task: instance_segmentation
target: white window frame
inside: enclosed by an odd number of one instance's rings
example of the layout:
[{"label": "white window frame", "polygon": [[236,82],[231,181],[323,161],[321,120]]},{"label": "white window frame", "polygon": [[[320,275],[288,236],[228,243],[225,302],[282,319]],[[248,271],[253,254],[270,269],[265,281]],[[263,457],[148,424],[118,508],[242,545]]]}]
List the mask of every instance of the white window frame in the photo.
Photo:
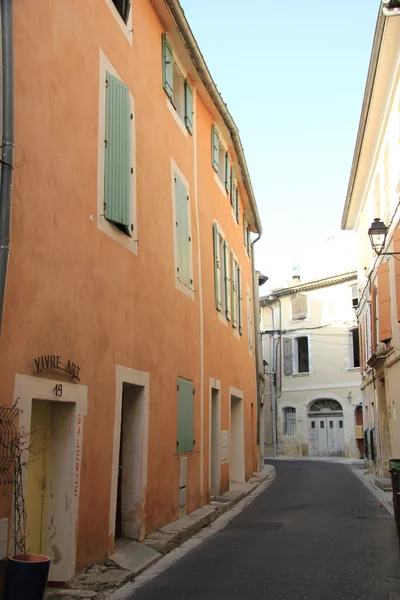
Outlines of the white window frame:
[{"label": "white window frame", "polygon": [[132,0],[129,12],[128,19],[127,23],[125,23],[118,11],[113,1],[114,0],[105,0],[105,2],[118,23],[128,42],[132,45],[133,41],[133,37],[132,14],[133,10],[132,5],[134,0]]},{"label": "white window frame", "polygon": [[[284,406],[282,409],[282,433],[284,437],[297,437],[297,411],[295,407],[291,406]],[[286,418],[286,415],[294,415],[294,420],[293,418]]]},{"label": "white window frame", "polygon": [[[239,291],[238,274],[238,270],[240,265],[236,254],[232,249],[232,256],[234,263],[235,272],[236,294],[236,326],[233,325],[234,306],[233,299],[233,275],[231,271],[230,276],[231,280],[230,285],[230,290],[232,299],[231,304],[231,315],[232,327],[234,334],[237,339],[241,339],[239,332]],[[243,301],[242,303],[242,313],[243,311]],[[243,321],[243,314],[242,319]]]},{"label": "white window frame", "polygon": [[[219,273],[219,279],[218,283],[219,287],[219,296],[221,304],[220,310],[217,310],[219,320],[227,326],[229,321],[226,316],[226,310],[227,302],[225,282],[224,246],[224,242],[226,241],[226,237],[224,232],[218,223],[215,221],[219,238],[219,260],[220,264]],[[228,275],[230,275],[230,268],[229,261],[230,255],[229,244],[228,247]],[[231,285],[230,278],[229,276],[228,293],[231,289]],[[231,319],[232,317],[232,305],[231,307]]]},{"label": "white window frame", "polygon": [[[311,351],[310,336],[308,333],[302,332],[301,335],[296,335],[292,337],[293,343],[293,371],[292,376],[307,376],[311,374]],[[298,338],[307,338],[308,348],[308,359],[309,367],[308,371],[300,372],[298,369]]]},{"label": "white window frame", "polygon": [[[225,198],[229,197],[230,192],[226,190],[225,185],[226,156],[226,152],[228,152],[228,145],[224,137],[221,133],[220,129],[214,124],[215,129],[218,135],[219,141],[219,169],[218,173],[214,169],[214,178],[220,190]],[[232,166],[231,156],[229,154],[230,162],[230,170]],[[223,163],[221,166],[221,155],[223,155]]]},{"label": "white window frame", "polygon": [[[133,96],[129,93],[130,101],[130,109],[133,116],[131,120],[131,164],[133,171],[130,184],[131,206],[131,219],[133,227],[132,236],[127,235],[116,227],[105,218],[104,213],[104,189],[105,167],[105,150],[104,146],[106,122],[106,72],[123,81],[115,69],[102,50],[100,50],[99,104],[98,127],[98,156],[97,179],[97,227],[104,233],[131,252],[136,255],[138,254],[138,231],[136,193],[136,143],[135,120],[135,105]],[[93,221],[93,214],[88,218]],[[117,10],[118,17],[122,20]]]},{"label": "white window frame", "polygon": [[[172,50],[174,74],[177,69],[182,79],[182,90],[181,94],[182,110],[182,116],[175,107],[173,103],[167,95],[166,97],[167,107],[186,139],[190,138],[189,137],[189,133],[185,124],[185,81],[187,77],[187,72],[183,66],[182,62],[179,59],[176,54],[173,45],[168,37],[168,41],[171,46]],[[193,111],[193,123],[194,121],[195,104],[194,97],[194,91],[192,87]]]},{"label": "white window frame", "polygon": [[175,287],[179,290],[191,300],[194,301],[194,284],[193,261],[193,252],[192,243],[190,243],[189,250],[190,255],[189,259],[190,263],[190,277],[193,283],[191,289],[176,276],[179,262],[178,257],[178,244],[176,222],[176,209],[175,186],[175,173],[179,177],[186,187],[189,198],[188,217],[188,221],[189,235],[193,241],[191,219],[191,211],[190,188],[188,181],[171,156],[171,186],[172,208],[172,223],[174,239],[174,271]]},{"label": "white window frame", "polygon": [[[349,339],[348,348],[348,365],[349,365],[347,370],[352,371],[359,371],[360,367],[354,365],[354,347],[353,336],[352,331],[355,329],[359,330],[356,324],[355,324],[350,328],[348,330],[348,341]],[[360,339],[359,342],[360,344]]]}]

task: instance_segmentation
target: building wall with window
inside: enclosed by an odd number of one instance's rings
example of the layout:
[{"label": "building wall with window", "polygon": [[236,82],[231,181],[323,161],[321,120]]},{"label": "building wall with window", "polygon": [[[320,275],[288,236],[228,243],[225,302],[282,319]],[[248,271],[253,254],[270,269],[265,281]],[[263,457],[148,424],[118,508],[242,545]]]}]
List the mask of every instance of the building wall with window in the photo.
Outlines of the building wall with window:
[{"label": "building wall with window", "polygon": [[[64,581],[88,563],[102,561],[112,552],[119,535],[139,539],[209,501],[258,470],[256,425],[257,405],[255,359],[253,350],[251,233],[262,232],[240,141],[233,137],[192,62],[166,1],[74,0],[63,2],[23,0],[15,4],[15,77],[16,137],[11,254],[0,353],[0,389],[3,402],[9,406],[18,398],[28,432],[47,410],[51,439],[61,439],[55,433],[57,423],[70,423],[57,450],[49,446],[57,468],[50,484],[67,503],[68,517],[48,511],[40,518],[55,530],[36,532],[40,551],[63,558],[52,563],[51,580]],[[222,251],[228,258],[224,273],[214,245],[216,228],[223,236]],[[28,528],[38,509],[36,496],[29,499]],[[221,143],[217,165],[212,143],[217,144],[216,132]],[[35,473],[28,470],[28,491]],[[61,420],[62,410],[71,412],[67,420]],[[235,277],[229,275],[235,263]]]},{"label": "building wall with window", "polygon": [[288,287],[272,290],[271,295],[261,298],[262,312],[263,350],[273,385],[272,394],[275,413],[275,430],[278,454],[290,456],[333,455],[352,457],[360,457],[356,441],[355,410],[360,401],[360,389],[358,333],[356,316],[357,302],[357,280],[355,270],[323,279],[301,283],[297,276]]},{"label": "building wall with window", "polygon": [[[358,320],[360,332],[362,391],[365,445],[365,452],[369,468],[380,477],[387,477],[390,458],[397,456],[400,451],[400,434],[397,416],[399,409],[398,391],[400,383],[400,287],[400,268],[399,256],[392,256],[379,253],[400,253],[400,220],[399,209],[400,175],[399,163],[400,155],[400,49],[397,42],[400,34],[400,20],[384,16],[379,6],[377,21],[353,161],[342,220],[342,229],[354,230],[358,243],[358,277],[359,297]],[[375,252],[369,238],[369,230],[374,219],[379,219],[388,228],[384,245]]]}]

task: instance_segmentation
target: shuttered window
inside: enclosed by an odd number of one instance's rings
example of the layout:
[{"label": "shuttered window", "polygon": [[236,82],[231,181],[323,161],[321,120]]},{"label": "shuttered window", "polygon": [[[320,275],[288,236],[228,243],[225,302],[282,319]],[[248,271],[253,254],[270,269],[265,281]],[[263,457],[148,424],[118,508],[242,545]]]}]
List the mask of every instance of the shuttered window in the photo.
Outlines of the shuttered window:
[{"label": "shuttered window", "polygon": [[219,312],[221,309],[221,267],[220,244],[220,236],[218,226],[215,222],[213,228],[213,235],[214,257],[214,282],[215,300],[216,308]]},{"label": "shuttered window", "polygon": [[389,268],[389,263],[385,261],[378,266],[378,292],[379,314],[379,335],[380,341],[385,342],[392,338],[392,333],[390,309],[390,291]]},{"label": "shuttered window", "polygon": [[241,268],[239,264],[237,274],[238,278],[237,282],[238,290],[238,316],[239,330],[239,334],[242,335],[243,333],[243,291],[242,287]]},{"label": "shuttered window", "polygon": [[252,302],[251,293],[249,288],[247,288],[247,309],[248,331],[248,344],[250,352],[253,348],[253,334],[252,313]]},{"label": "shuttered window", "polygon": [[190,85],[187,79],[185,81],[185,85],[184,89],[185,93],[185,124],[190,134],[193,134],[193,105],[192,90]]},{"label": "shuttered window", "polygon": [[[395,275],[396,304],[397,319],[400,323],[400,261],[397,259],[400,257],[395,257],[394,263]],[[393,240],[394,252],[400,252],[400,227],[394,231]]]},{"label": "shuttered window", "polygon": [[293,340],[290,338],[283,338],[283,342],[284,364],[284,375],[292,375],[293,371]]},{"label": "shuttered window", "polygon": [[249,229],[246,217],[243,214],[243,223],[244,243],[245,247],[248,255],[250,256],[250,246],[251,242]]},{"label": "shuttered window", "polygon": [[212,151],[211,162],[212,160],[212,165],[214,169],[218,174],[219,170],[219,159],[220,145],[218,132],[215,126],[216,125],[212,125],[211,137],[212,141],[212,146],[211,144]]},{"label": "shuttered window", "polygon": [[372,353],[376,352],[377,344],[377,321],[376,316],[377,312],[376,308],[377,300],[377,290],[376,286],[373,282],[371,285],[371,337]]},{"label": "shuttered window", "polygon": [[194,437],[194,386],[192,381],[184,378],[178,377],[178,425],[177,429],[178,433],[177,440],[177,452],[180,453],[193,451],[195,442]]},{"label": "shuttered window", "polygon": [[359,342],[360,362],[360,372],[363,373],[364,367],[364,339],[363,335],[364,335],[363,325],[361,321],[359,324]]},{"label": "shuttered window", "polygon": [[232,298],[232,326],[237,329],[238,302],[238,287],[237,283],[238,277],[238,265],[235,257],[232,251],[231,254],[231,276]]},{"label": "shuttered window", "polygon": [[163,87],[169,98],[172,100],[173,96],[173,58],[172,47],[166,35],[162,33],[163,71]]},{"label": "shuttered window", "polygon": [[292,320],[299,320],[306,319],[308,315],[307,312],[307,294],[297,294],[291,297],[291,302],[292,316]]},{"label": "shuttered window", "polygon": [[178,256],[177,259],[177,277],[183,284],[192,289],[191,262],[191,238],[189,224],[189,208],[190,208],[188,191],[185,185],[176,173],[174,174],[175,192],[176,233],[177,249]]},{"label": "shuttered window", "polygon": [[113,0],[113,2],[119,13],[124,22],[127,24],[131,6],[131,0]]},{"label": "shuttered window", "polygon": [[223,243],[224,257],[224,271],[225,305],[225,314],[227,319],[230,320],[231,318],[231,304],[230,281],[230,267],[228,245],[225,239]]},{"label": "shuttered window", "polygon": [[231,171],[230,160],[228,152],[226,152],[225,161],[225,189],[227,193],[230,193],[231,179]]},{"label": "shuttered window", "polygon": [[130,181],[132,174],[130,153],[131,141],[131,121],[130,100],[128,87],[118,79],[107,72],[106,77],[106,116],[105,139],[104,204],[104,217],[126,234],[131,235],[132,228],[131,213],[131,185]]}]

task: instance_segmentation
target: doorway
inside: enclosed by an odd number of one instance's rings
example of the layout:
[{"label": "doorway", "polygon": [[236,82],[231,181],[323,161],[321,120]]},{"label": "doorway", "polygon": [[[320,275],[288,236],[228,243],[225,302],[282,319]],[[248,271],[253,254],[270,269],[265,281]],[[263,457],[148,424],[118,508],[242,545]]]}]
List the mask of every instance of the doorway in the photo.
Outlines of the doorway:
[{"label": "doorway", "polygon": [[220,465],[221,461],[220,456],[220,390],[211,387],[211,433],[210,435],[211,439],[210,462],[211,486],[210,495],[213,497],[218,496],[220,492]]},{"label": "doorway", "polygon": [[336,400],[324,399],[313,402],[309,410],[308,420],[309,436],[309,448],[311,456],[344,456],[345,447],[344,432],[344,419],[341,405]]},{"label": "doorway", "polygon": [[122,389],[122,399],[118,463],[117,488],[115,523],[115,539],[123,537],[139,540],[143,538],[144,517],[143,512],[143,487],[142,482],[143,460],[143,425],[145,405],[144,387],[124,382]]},{"label": "doorway", "polygon": [[243,401],[240,397],[231,395],[230,416],[230,479],[231,483],[236,482],[245,482],[244,437]]}]

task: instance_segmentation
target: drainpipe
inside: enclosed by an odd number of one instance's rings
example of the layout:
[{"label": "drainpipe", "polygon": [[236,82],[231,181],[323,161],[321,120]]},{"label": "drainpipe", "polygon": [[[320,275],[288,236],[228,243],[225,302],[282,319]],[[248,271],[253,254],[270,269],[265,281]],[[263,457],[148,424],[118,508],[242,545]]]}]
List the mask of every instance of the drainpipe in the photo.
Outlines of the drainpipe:
[{"label": "drainpipe", "polygon": [[14,155],[14,67],[13,44],[13,23],[12,0],[1,0],[1,26],[2,48],[2,138],[0,181],[0,333],[2,325],[10,245],[12,190]]},{"label": "drainpipe", "polygon": [[[260,315],[257,314],[259,306],[259,300],[257,303],[253,302],[254,324],[254,330],[257,335],[257,338],[254,345],[255,349],[256,377],[257,407],[257,440],[258,456],[260,456],[260,409],[260,380],[259,357],[259,349],[258,345],[259,337],[258,333],[259,331],[259,325]],[[257,289],[257,295],[256,297],[255,280],[255,271],[254,250],[254,246],[259,240],[262,234],[258,232],[258,235],[251,243],[252,278],[253,288],[253,299],[260,297]]]},{"label": "drainpipe", "polygon": [[[272,362],[271,366],[272,366],[271,402],[272,422],[273,451],[273,457],[276,458],[277,443],[276,434],[277,427],[276,420],[276,398],[277,392],[276,383],[276,365],[275,348],[275,344],[274,333],[270,334],[271,345],[270,346]],[[275,312],[273,307],[267,304],[265,306],[271,310],[272,318],[272,330],[275,330]]]}]

